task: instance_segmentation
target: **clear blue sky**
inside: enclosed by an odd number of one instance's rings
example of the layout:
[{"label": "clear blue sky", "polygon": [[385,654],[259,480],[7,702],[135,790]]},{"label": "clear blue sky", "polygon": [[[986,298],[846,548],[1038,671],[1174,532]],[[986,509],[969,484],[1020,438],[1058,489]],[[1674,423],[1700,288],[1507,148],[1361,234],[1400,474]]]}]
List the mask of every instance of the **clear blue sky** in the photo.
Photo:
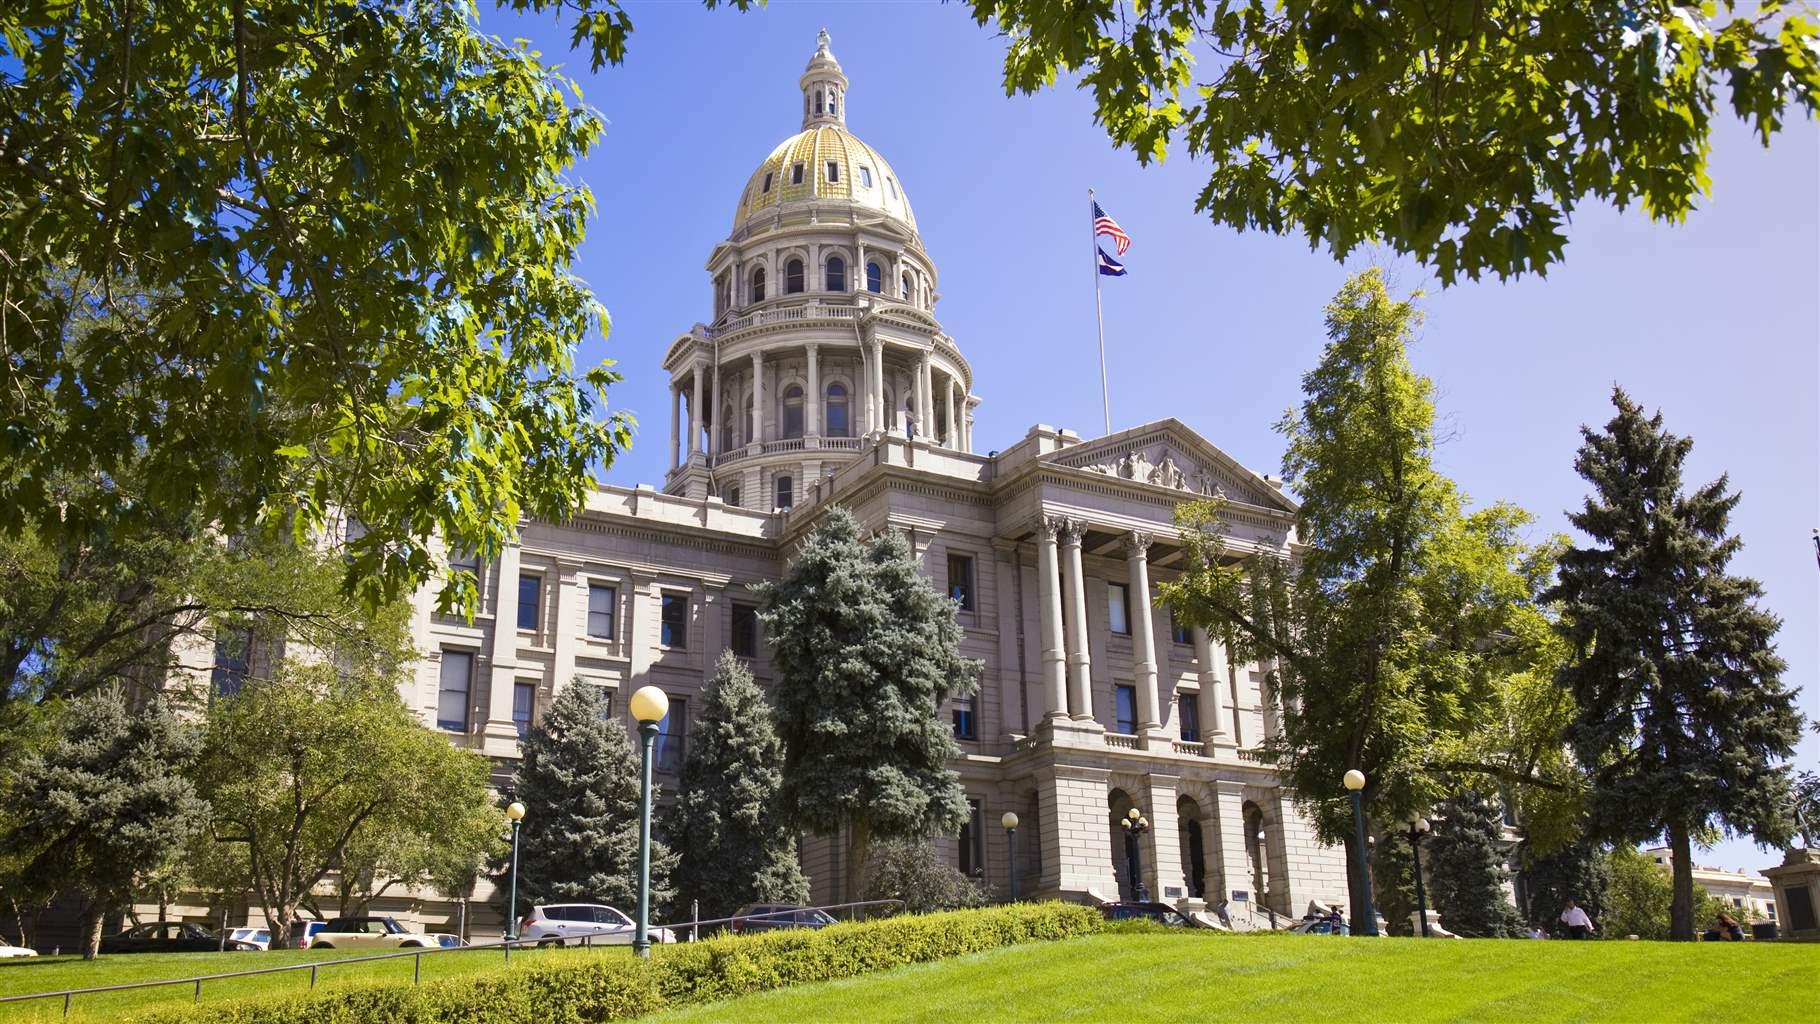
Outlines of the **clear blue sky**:
[{"label": "clear blue sky", "polygon": [[[1093,125],[1089,97],[1069,89],[1007,99],[1000,83],[1002,43],[954,4],[773,1],[768,10],[707,12],[694,3],[630,4],[635,27],[626,64],[591,75],[584,54],[567,52],[567,23],[485,12],[490,31],[529,38],[569,68],[610,123],[602,145],[578,171],[601,206],[579,266],[613,316],[611,337],[585,347],[583,359],[615,358],[628,378],[611,397],[641,418],[638,442],[606,474],[611,483],[660,482],[667,465],[668,389],[657,364],[667,344],[712,310],[704,259],[729,230],[735,202],[751,171],[800,121],[798,78],[823,25],[850,80],[849,127],[894,163],[941,276],[938,315],[977,370],[977,448],[1007,447],[1038,421],[1097,435],[1101,424],[1086,196],[1089,184],[1133,238],[1126,277],[1105,283],[1107,340],[1114,429],[1173,414],[1258,471],[1277,472],[1283,444],[1272,429],[1322,349],[1321,307],[1370,253],[1343,267],[1296,239],[1234,233],[1192,213],[1206,169],[1182,158],[1145,170]],[[1696,440],[1689,466],[1692,484],[1726,472],[1743,497],[1732,523],[1746,544],[1734,567],[1763,581],[1769,608],[1785,620],[1779,644],[1809,717],[1820,715],[1820,580],[1809,534],[1820,515],[1820,136],[1812,122],[1800,119],[1765,152],[1735,121],[1722,120],[1713,158],[1714,193],[1684,226],[1656,226],[1639,213],[1583,208],[1572,226],[1565,264],[1541,281],[1464,283],[1444,292],[1416,265],[1390,263],[1399,290],[1425,289],[1426,325],[1412,359],[1435,380],[1445,433],[1440,463],[1477,502],[1510,499],[1537,514],[1536,536],[1568,528],[1563,515],[1585,492],[1571,466],[1581,423],[1605,423],[1614,381]],[[1776,860],[1744,841],[1702,855],[1702,862],[1756,869]],[[1797,763],[1815,768],[1820,745],[1810,733]]]}]

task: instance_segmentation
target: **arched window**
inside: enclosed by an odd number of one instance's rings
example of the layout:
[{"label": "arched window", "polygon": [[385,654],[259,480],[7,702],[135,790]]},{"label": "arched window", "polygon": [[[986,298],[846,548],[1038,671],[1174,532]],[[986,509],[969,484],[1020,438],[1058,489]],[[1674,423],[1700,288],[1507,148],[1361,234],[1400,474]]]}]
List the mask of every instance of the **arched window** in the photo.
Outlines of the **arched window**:
[{"label": "arched window", "polygon": [[741,501],[742,493],[740,487],[734,486],[728,491],[727,495],[726,504],[732,507],[741,507]]},{"label": "arched window", "polygon": [[793,258],[786,263],[785,272],[785,292],[792,294],[804,292],[805,288],[803,261]]},{"label": "arched window", "polygon": [[814,109],[816,114],[823,114],[823,95],[821,91],[817,90],[814,95]]},{"label": "arched window", "polygon": [[783,391],[783,427],[782,436],[786,438],[801,438],[804,433],[804,393],[801,386],[792,383]]},{"label": "arched window", "polygon": [[830,115],[838,115],[838,91],[830,89],[828,103],[828,111]]},{"label": "arched window", "polygon": [[882,271],[880,265],[876,262],[868,262],[866,269],[867,290],[874,293],[882,293]]},{"label": "arched window", "polygon": [[850,437],[849,399],[846,387],[839,383],[832,383],[827,387],[826,402],[826,435],[832,437]]},{"label": "arched window", "polygon": [[766,284],[766,270],[762,267],[755,269],[752,275],[750,293],[752,302],[759,302],[765,300]]},{"label": "arched window", "polygon": [[793,507],[793,479],[788,475],[779,475],[776,479],[775,485],[776,495],[775,508],[788,509]]},{"label": "arched window", "polygon": [[733,407],[730,403],[723,407],[720,429],[720,441],[716,454],[723,454],[730,451],[735,446],[734,413]]},{"label": "arched window", "polygon": [[844,260],[838,256],[830,256],[826,263],[825,284],[826,290],[838,292],[847,290]]},{"label": "arched window", "polygon": [[906,271],[901,278],[901,288],[900,297],[906,300],[910,299],[912,292],[912,288],[910,275]]}]

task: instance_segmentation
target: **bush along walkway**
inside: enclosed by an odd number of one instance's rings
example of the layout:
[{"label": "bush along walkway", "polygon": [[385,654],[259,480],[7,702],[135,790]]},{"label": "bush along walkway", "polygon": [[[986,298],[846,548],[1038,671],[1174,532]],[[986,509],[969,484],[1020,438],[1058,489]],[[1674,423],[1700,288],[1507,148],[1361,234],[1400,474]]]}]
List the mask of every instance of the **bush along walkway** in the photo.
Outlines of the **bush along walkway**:
[{"label": "bush along walkway", "polygon": [[650,961],[620,956],[556,963],[539,963],[469,979],[450,979],[417,986],[391,985],[155,1012],[133,1019],[142,1024],[324,1024],[516,1024],[523,1021],[597,1021],[626,1019],[668,1008],[715,1001],[798,984],[852,977],[1016,944],[1069,938],[1097,932],[1103,922],[1097,911],[1064,903],[1017,905],[831,926],[818,931],[778,931],[656,948]]}]

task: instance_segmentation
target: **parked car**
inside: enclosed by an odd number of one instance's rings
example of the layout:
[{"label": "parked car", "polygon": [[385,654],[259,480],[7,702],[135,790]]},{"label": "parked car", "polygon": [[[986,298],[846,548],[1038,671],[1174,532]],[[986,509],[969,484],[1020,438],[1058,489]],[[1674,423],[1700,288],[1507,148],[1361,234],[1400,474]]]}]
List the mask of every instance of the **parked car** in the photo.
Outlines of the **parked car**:
[{"label": "parked car", "polygon": [[[629,944],[634,940],[635,924],[631,919],[614,907],[594,904],[554,904],[535,907],[520,923],[517,934],[522,939],[536,942],[540,945]],[[649,934],[652,943],[672,943],[678,940],[669,928],[651,928]]]},{"label": "parked car", "polygon": [[36,950],[25,947],[0,944],[0,958],[34,957],[38,955]]},{"label": "parked car", "polygon": [[213,952],[221,949],[234,950],[249,950],[258,948],[250,943],[229,939],[224,943],[219,936],[196,924],[178,921],[144,923],[102,938],[99,949],[102,954],[169,952]]},{"label": "parked car", "polygon": [[332,918],[311,939],[309,949],[388,949],[421,948],[436,946],[436,942],[426,934],[408,930],[390,917],[379,916]]},{"label": "parked car", "polygon": [[785,904],[757,904],[746,906],[737,911],[731,922],[731,930],[736,934],[785,929],[818,929],[834,923],[835,919],[823,911],[815,908]]},{"label": "parked car", "polygon": [[1108,921],[1134,920],[1147,920],[1173,927],[1192,927],[1191,922],[1174,908],[1167,904],[1156,902],[1121,901],[1102,904],[1098,908]]},{"label": "parked car", "polygon": [[457,935],[450,933],[429,933],[429,937],[438,945],[444,948],[458,948],[468,945],[468,942]]},{"label": "parked car", "polygon": [[270,938],[270,931],[264,928],[240,927],[232,930],[229,934],[229,940],[242,943],[263,951],[269,950]]},{"label": "parked car", "polygon": [[298,922],[293,931],[293,948],[304,949],[310,948],[314,936],[321,932],[328,922],[320,920],[313,920],[305,922]]}]

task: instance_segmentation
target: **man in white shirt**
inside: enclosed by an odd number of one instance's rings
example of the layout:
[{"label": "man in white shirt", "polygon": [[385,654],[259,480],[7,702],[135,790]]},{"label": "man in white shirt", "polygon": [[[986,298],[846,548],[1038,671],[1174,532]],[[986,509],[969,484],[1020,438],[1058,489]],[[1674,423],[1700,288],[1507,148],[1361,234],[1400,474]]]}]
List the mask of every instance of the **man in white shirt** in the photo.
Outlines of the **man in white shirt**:
[{"label": "man in white shirt", "polygon": [[1574,901],[1570,899],[1566,902],[1566,907],[1560,916],[1560,921],[1568,927],[1570,939],[1585,939],[1595,930],[1592,922],[1583,909],[1578,907]]}]

